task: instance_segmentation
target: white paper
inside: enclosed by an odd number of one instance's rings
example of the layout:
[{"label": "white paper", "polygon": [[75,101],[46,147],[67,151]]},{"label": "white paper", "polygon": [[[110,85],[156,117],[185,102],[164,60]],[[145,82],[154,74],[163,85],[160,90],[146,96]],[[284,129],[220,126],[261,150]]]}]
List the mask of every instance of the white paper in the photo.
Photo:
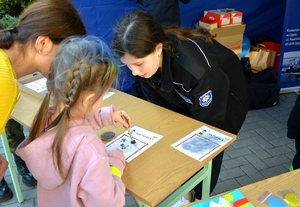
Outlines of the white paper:
[{"label": "white paper", "polygon": [[[44,76],[43,78],[38,79],[28,83],[24,84],[24,86],[28,87],[28,88],[37,92],[45,95],[47,91],[47,87],[46,84],[47,80]],[[115,92],[107,91],[109,92],[106,92],[103,98],[103,100],[104,100],[115,94]]]},{"label": "white paper", "polygon": [[205,126],[203,126],[198,129],[171,145],[171,146],[185,154],[201,162],[202,161],[230,141],[232,138],[228,136],[209,128]]},{"label": "white paper", "polygon": [[130,130],[136,142],[135,144],[131,144],[131,139],[127,131],[123,133],[117,137],[113,140],[106,144],[108,151],[119,149],[123,151],[125,156],[125,161],[129,162],[135,158],[154,144],[163,137],[163,136],[136,126],[133,126]]},{"label": "white paper", "polygon": [[115,92],[108,91],[104,96],[103,99],[104,100],[108,98],[113,95],[114,95]]},{"label": "white paper", "polygon": [[47,79],[43,77],[43,78],[38,79],[34,81],[24,84],[24,86],[25,86],[39,93],[45,94],[43,93],[46,92],[47,92],[47,88],[46,83]]}]

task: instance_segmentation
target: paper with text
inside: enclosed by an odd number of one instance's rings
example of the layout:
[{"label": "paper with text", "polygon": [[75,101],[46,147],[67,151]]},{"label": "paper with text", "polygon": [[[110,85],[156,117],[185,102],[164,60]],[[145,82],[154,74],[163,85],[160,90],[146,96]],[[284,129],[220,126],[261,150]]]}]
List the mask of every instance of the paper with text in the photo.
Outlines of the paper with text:
[{"label": "paper with text", "polygon": [[125,161],[129,162],[135,158],[154,144],[164,136],[149,131],[139,127],[135,126],[133,126],[130,130],[136,142],[133,144],[131,143],[131,139],[127,131],[123,133],[111,141],[106,144],[108,151],[119,149],[123,151],[125,156]]},{"label": "paper with text", "polygon": [[[43,78],[38,79],[28,83],[24,84],[24,86],[28,87],[28,88],[37,92],[44,95],[47,93],[47,86],[46,84],[47,80],[44,76]],[[103,101],[104,100],[115,94],[115,92],[109,91],[108,92],[107,91],[103,97]]]},{"label": "paper with text", "polygon": [[107,91],[103,98],[103,100],[104,100],[115,94],[115,92],[108,91],[108,93]]},{"label": "paper with text", "polygon": [[45,95],[47,92],[47,87],[46,85],[47,79],[43,77],[43,78],[38,79],[34,81],[24,84],[24,86],[28,87],[29,89],[33,90],[38,93]]},{"label": "paper with text", "polygon": [[231,140],[232,140],[232,138],[228,136],[209,128],[205,126],[203,126],[198,129],[171,145],[171,146],[189,156],[201,162],[202,161],[214,152],[221,148],[223,146]]}]

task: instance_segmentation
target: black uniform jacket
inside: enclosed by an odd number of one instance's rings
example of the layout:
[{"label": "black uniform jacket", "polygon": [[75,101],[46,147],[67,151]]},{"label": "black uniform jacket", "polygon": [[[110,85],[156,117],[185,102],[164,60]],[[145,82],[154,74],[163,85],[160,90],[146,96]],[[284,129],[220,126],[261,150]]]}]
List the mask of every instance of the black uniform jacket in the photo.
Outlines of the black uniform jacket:
[{"label": "black uniform jacket", "polygon": [[287,123],[287,137],[292,139],[296,139],[300,140],[300,93],[297,98],[294,106],[290,113]]},{"label": "black uniform jacket", "polygon": [[248,104],[246,88],[246,83],[244,78],[243,69],[239,59],[233,52],[214,40],[212,45],[200,40],[191,39],[186,41],[180,40],[172,36],[170,39],[175,45],[176,49],[175,56],[172,57],[169,53],[163,52],[163,62],[162,73],[158,72],[149,79],[139,78],[141,83],[143,92],[150,102],[172,110],[235,134],[239,131],[245,119],[248,109]]}]

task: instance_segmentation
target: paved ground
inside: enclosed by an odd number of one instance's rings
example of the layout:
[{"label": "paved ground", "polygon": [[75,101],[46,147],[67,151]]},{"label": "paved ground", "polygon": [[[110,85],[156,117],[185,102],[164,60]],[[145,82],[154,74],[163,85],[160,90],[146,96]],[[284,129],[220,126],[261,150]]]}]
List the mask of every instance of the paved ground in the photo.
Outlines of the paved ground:
[{"label": "paved ground", "polygon": [[[217,186],[214,190],[214,193],[219,193],[265,179],[288,171],[295,151],[294,142],[286,137],[286,121],[298,94],[294,93],[280,94],[280,103],[274,107],[263,109],[249,111],[244,124],[238,136],[238,138],[225,152],[222,169]],[[22,192],[25,200],[22,204],[18,204],[16,197],[9,201],[1,203],[0,206],[15,207],[36,207],[36,189],[25,187],[21,181]],[[138,205],[130,195],[126,194],[126,203],[125,207],[137,207]],[[7,171],[5,178],[8,182],[10,187],[13,188],[9,173]],[[1,147],[0,151],[3,155],[3,150]]]}]

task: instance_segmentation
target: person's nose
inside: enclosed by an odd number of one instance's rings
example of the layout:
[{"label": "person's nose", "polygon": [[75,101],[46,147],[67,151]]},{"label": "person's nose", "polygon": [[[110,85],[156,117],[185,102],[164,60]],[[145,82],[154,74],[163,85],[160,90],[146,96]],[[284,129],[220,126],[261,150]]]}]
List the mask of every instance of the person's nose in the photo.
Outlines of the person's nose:
[{"label": "person's nose", "polygon": [[133,76],[137,76],[140,72],[138,68],[132,67],[131,68],[132,74]]}]

